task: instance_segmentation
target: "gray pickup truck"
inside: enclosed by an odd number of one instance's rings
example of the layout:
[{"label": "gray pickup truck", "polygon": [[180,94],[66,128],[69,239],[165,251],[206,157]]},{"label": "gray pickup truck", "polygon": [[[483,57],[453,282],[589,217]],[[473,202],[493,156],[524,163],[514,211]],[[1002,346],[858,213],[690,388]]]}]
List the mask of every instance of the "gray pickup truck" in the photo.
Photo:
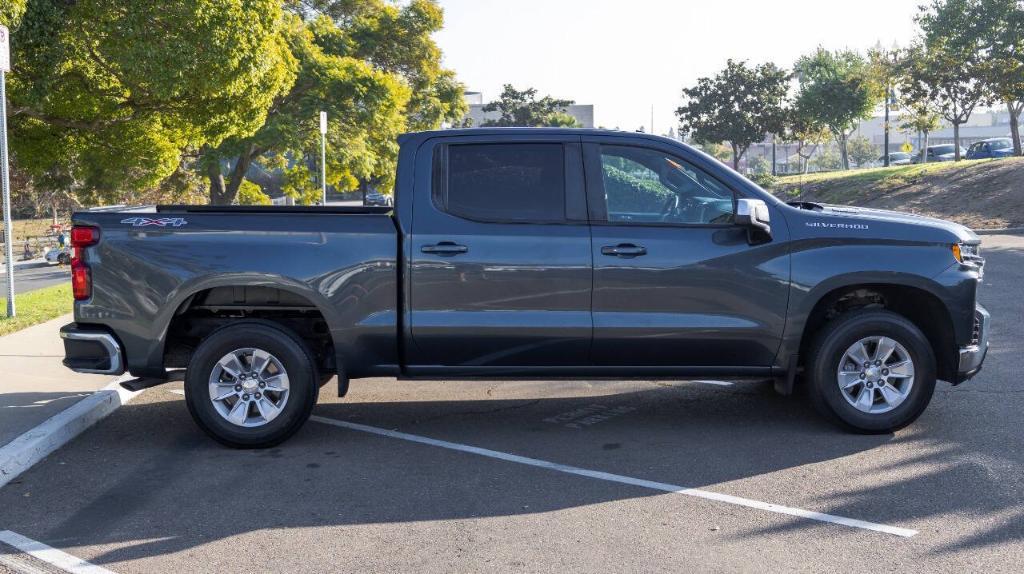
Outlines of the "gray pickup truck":
[{"label": "gray pickup truck", "polygon": [[596,378],[769,377],[783,395],[803,384],[817,410],[852,431],[886,433],[915,421],[929,403],[937,379],[959,385],[980,370],[988,345],[989,315],[975,300],[984,269],[976,234],[957,224],[908,214],[805,203],[786,205],[716,160],[677,141],[646,135],[595,130],[510,128],[436,131],[401,137],[394,208],[159,207],[153,212],[78,212],[73,218],[75,322],[64,327],[65,365],[79,372],[135,375],[156,384],[183,368],[187,405],[198,425],[217,440],[235,447],[263,447],[283,441],[308,420],[320,387],[336,376],[340,396],[354,378]]}]

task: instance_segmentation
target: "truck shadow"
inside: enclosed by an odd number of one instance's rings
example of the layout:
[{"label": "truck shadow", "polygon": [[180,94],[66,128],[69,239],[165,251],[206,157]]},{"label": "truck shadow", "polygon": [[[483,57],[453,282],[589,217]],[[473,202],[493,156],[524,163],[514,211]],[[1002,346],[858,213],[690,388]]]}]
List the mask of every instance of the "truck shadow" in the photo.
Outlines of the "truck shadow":
[{"label": "truck shadow", "polygon": [[[173,399],[128,406],[22,477],[21,484],[0,490],[0,507],[7,509],[2,526],[56,546],[116,545],[93,560],[102,564],[174,553],[236,535],[265,529],[273,537],[286,536],[284,529],[391,523],[412,523],[544,513],[626,499],[662,496],[666,493],[602,482],[310,422],[300,433],[278,448],[256,451],[230,450],[215,444],[194,427],[182,401]],[[891,460],[891,473],[880,473],[874,487],[831,491],[800,507],[900,526],[918,518],[957,513],[995,514],[1019,507],[1019,500],[984,469],[964,458],[968,445],[958,441],[939,411],[907,437],[848,435],[819,420],[804,402],[774,396],[767,385],[751,384],[728,390],[674,386],[622,394],[504,400],[411,401],[380,403],[331,403],[317,406],[317,416],[366,424],[602,471],[685,486],[728,492],[723,483],[786,471],[800,472],[785,478],[796,494],[805,483],[834,479],[835,470],[816,471],[816,464],[843,459],[897,442],[920,444],[919,455]],[[580,411],[625,413],[585,428],[572,428],[558,415]],[[1020,521],[993,534],[1001,541],[1022,539],[1024,530]],[[991,444],[983,456],[997,457],[1019,470],[1022,464]],[[788,519],[786,528],[806,528],[818,523]],[[906,465],[931,468],[908,476],[898,470]],[[963,539],[963,547],[992,543],[989,539]],[[970,485],[979,497],[961,496],[963,485]],[[20,498],[27,488],[34,493],[30,503]],[[794,504],[786,499],[767,502]]]}]

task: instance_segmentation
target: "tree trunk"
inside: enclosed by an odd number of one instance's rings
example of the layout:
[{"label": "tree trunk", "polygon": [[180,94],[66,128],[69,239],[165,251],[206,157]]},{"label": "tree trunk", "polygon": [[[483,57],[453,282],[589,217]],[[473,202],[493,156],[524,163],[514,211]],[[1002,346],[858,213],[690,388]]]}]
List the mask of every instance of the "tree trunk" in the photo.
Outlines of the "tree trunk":
[{"label": "tree trunk", "polygon": [[210,185],[209,184],[210,205],[228,205],[230,202],[225,203],[224,199],[225,195],[224,178],[220,168],[219,161],[210,160],[207,165],[206,172]]},{"label": "tree trunk", "polygon": [[849,170],[849,160],[847,142],[848,144],[848,136],[844,131],[840,135],[838,143],[839,143],[841,158],[841,165],[843,170]]},{"label": "tree trunk", "polygon": [[1009,114],[1011,133],[1014,149],[1014,155],[1019,156],[1023,156],[1019,125],[1019,119],[1021,108],[1024,104],[1018,105],[1014,102],[1007,102],[1007,107]]},{"label": "tree trunk", "polygon": [[252,154],[252,146],[248,152],[239,156],[236,161],[225,189],[226,204],[230,204],[234,202],[241,184],[244,180],[249,167],[250,167],[254,158]]},{"label": "tree trunk", "polygon": [[736,143],[731,143],[732,150],[733,154],[733,170],[739,172],[738,168],[740,157],[738,151],[738,147]]},{"label": "tree trunk", "polygon": [[921,163],[928,163],[927,149],[929,144],[929,132],[924,130],[923,135],[923,139],[924,143],[920,150],[921,156]]},{"label": "tree trunk", "polygon": [[960,138],[959,131],[960,123],[954,121],[953,125],[954,131],[954,159],[957,163],[961,160],[960,147]]}]

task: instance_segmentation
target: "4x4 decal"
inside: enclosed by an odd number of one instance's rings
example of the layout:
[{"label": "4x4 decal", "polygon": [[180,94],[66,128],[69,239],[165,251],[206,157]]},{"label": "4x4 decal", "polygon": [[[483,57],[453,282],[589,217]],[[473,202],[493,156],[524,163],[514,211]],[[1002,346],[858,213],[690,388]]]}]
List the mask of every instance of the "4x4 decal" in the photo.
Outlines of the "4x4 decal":
[{"label": "4x4 decal", "polygon": [[148,226],[167,227],[165,226],[179,227],[187,224],[187,221],[183,218],[159,218],[134,217],[121,220],[121,224],[129,224],[135,227]]}]

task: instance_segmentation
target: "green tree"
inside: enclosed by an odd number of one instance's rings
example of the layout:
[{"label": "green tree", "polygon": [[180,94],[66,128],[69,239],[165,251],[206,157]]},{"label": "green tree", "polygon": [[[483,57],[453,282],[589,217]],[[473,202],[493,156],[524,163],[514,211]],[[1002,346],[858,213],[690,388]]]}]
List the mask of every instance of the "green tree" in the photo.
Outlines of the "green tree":
[{"label": "green tree", "polygon": [[818,120],[811,112],[807,110],[798,101],[786,109],[784,130],[782,134],[783,139],[797,144],[796,152],[801,164],[800,169],[805,174],[809,168],[808,161],[821,146],[827,143],[831,135],[827,127]]},{"label": "green tree", "polygon": [[697,146],[697,147],[709,155],[713,156],[714,158],[723,163],[731,162],[732,154],[731,148],[727,145],[720,142],[694,142]]},{"label": "green tree", "polygon": [[932,48],[941,47],[943,51],[956,54],[990,93],[985,103],[1005,105],[1009,113],[1015,153],[1021,155],[1019,124],[1020,115],[1024,108],[1024,5],[1018,0],[933,0],[918,18],[925,41]]},{"label": "green tree", "polygon": [[691,135],[694,140],[701,142],[729,142],[733,152],[732,158],[733,168],[738,169],[739,161],[751,144],[763,140],[768,133],[781,133],[784,126],[783,104],[788,89],[789,73],[769,63],[749,68],[744,61],[736,61],[729,59],[725,68],[712,78],[700,78],[695,86],[683,90],[684,104],[675,111],[680,121],[681,130]]},{"label": "green tree", "polygon": [[904,90],[912,101],[928,102],[954,127],[955,161],[961,160],[959,127],[968,121],[975,108],[990,99],[992,95],[985,82],[981,56],[978,49],[983,35],[972,19],[971,0],[934,0],[930,6],[923,6],[916,20],[921,28],[921,38],[906,52],[907,73],[904,83]]},{"label": "green tree", "polygon": [[852,136],[848,142],[848,147],[849,157],[857,167],[864,167],[877,159],[879,156],[878,148],[872,143],[870,139],[864,136]]},{"label": "green tree", "polygon": [[0,4],[0,24],[12,28],[17,26],[26,7],[27,0],[5,0],[3,4]]},{"label": "green tree", "polygon": [[881,93],[873,78],[867,61],[855,51],[847,50],[832,52],[819,47],[813,54],[804,56],[797,61],[795,69],[799,84],[799,90],[796,99],[798,105],[821,124],[828,128],[839,147],[840,159],[843,169],[849,169],[849,159],[847,141],[860,120],[870,116],[873,109],[880,99]]},{"label": "green tree", "polygon": [[281,36],[284,17],[278,0],[199,0],[167,2],[155,0],[120,1],[114,0],[32,0],[12,34],[16,64],[10,78],[11,143],[19,164],[37,183],[69,185],[81,203],[133,201],[138,191],[153,188],[180,168],[183,150],[218,144],[226,138],[251,133],[262,123],[271,104],[295,79],[295,62]]},{"label": "green tree", "polygon": [[[210,200],[217,204],[231,203],[250,166],[258,160],[266,166],[286,169],[284,191],[301,202],[310,203],[320,197],[311,193],[313,174],[310,167],[319,162],[318,113],[325,110],[329,117],[327,171],[329,185],[340,191],[355,189],[361,181],[374,181],[383,189],[391,186],[397,154],[397,136],[405,131],[437,128],[442,121],[460,119],[467,109],[462,97],[463,89],[451,72],[440,67],[440,52],[430,35],[443,25],[442,11],[433,0],[414,0],[401,6],[378,0],[327,0],[315,2],[288,2],[292,14],[285,34],[292,54],[299,61],[297,78],[290,91],[276,100],[263,125],[253,135],[228,139],[216,148],[204,148],[201,163],[210,183]],[[221,167],[226,162],[233,167],[225,178]]]},{"label": "green tree", "polygon": [[240,185],[237,197],[237,204],[242,205],[272,205],[272,199],[262,191],[260,186],[250,181],[246,180]]},{"label": "green tree", "polygon": [[485,113],[499,112],[499,118],[482,121],[481,126],[514,127],[578,127],[579,125],[575,118],[566,113],[567,108],[575,102],[571,100],[555,99],[550,96],[537,99],[537,89],[516,90],[511,84],[506,84],[498,100],[486,104],[482,109]]},{"label": "green tree", "polygon": [[940,127],[940,114],[932,108],[928,101],[905,103],[898,119],[901,130],[919,133],[923,135],[923,144],[919,150],[922,164],[928,161],[926,151],[929,144],[929,134]]}]

